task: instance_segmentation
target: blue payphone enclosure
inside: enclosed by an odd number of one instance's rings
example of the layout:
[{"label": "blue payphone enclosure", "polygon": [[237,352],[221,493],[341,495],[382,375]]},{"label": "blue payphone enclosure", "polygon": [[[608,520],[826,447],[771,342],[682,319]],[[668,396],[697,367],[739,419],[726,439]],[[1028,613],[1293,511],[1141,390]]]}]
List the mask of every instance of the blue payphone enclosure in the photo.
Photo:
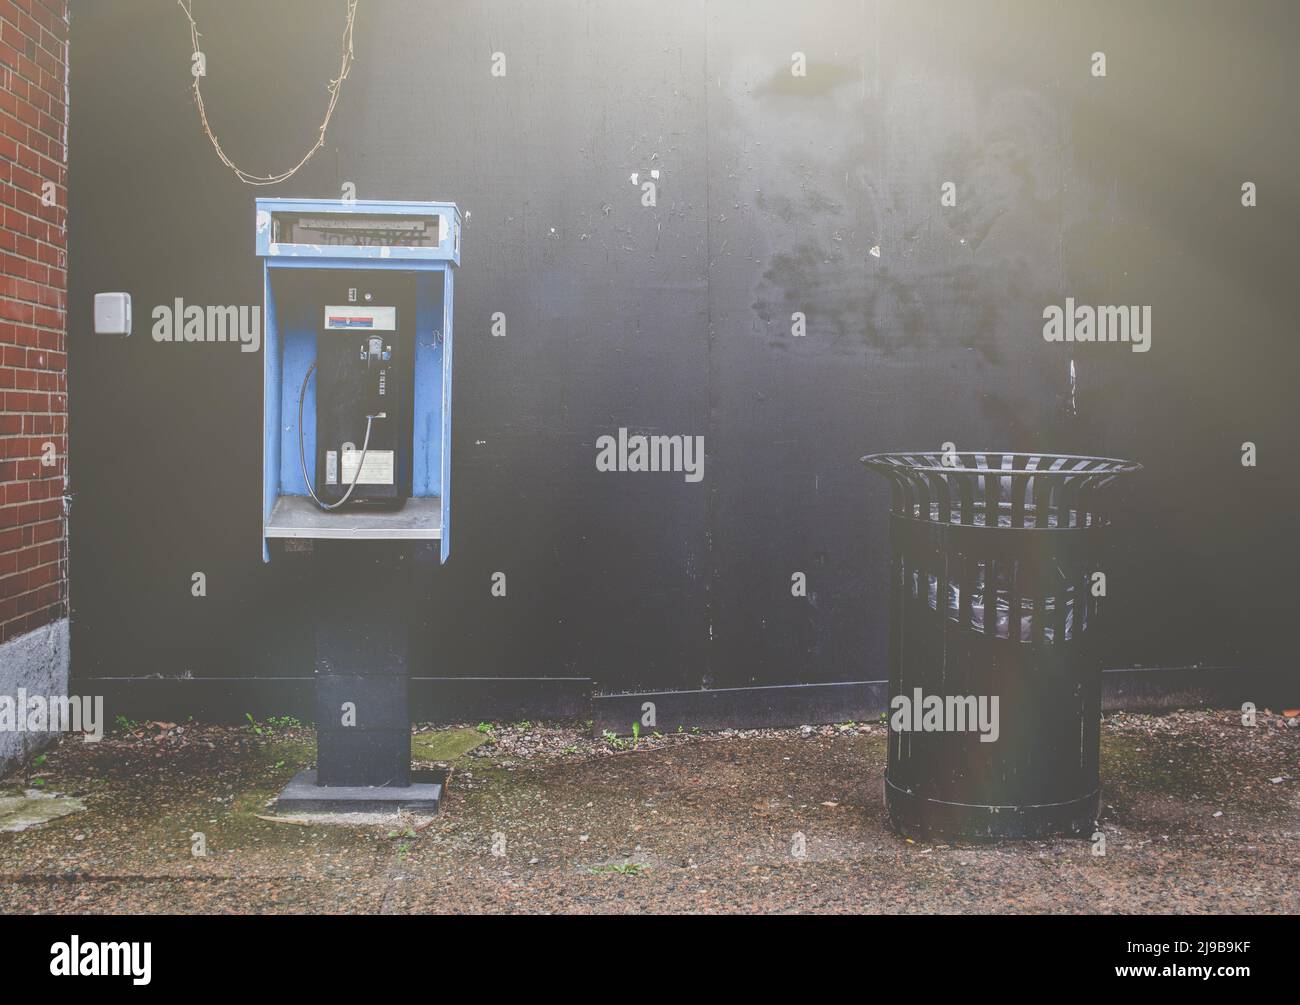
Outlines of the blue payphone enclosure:
[{"label": "blue payphone enclosure", "polygon": [[[460,261],[460,213],[452,203],[343,200],[257,199],[256,204],[256,251],[263,263],[263,356],[264,360],[262,536],[263,561],[271,561],[271,538],[438,540],[443,563],[450,549],[450,473],[454,271]],[[413,274],[416,287],[412,468],[412,496],[398,512],[319,511],[308,495],[299,460],[298,400],[301,383],[316,355],[322,303],[312,299],[312,281],[372,270],[396,270]],[[316,402],[313,380],[304,399],[302,432],[309,477],[315,478]]]}]

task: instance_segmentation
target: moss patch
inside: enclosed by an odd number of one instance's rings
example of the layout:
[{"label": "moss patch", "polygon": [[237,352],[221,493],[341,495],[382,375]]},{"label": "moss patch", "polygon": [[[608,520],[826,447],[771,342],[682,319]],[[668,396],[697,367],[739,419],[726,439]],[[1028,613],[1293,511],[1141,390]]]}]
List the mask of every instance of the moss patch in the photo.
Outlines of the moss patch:
[{"label": "moss patch", "polygon": [[1157,806],[1172,801],[1207,814],[1217,810],[1245,812],[1264,817],[1293,814],[1291,786],[1270,784],[1269,777],[1288,774],[1284,766],[1262,751],[1236,749],[1220,751],[1186,736],[1157,734],[1127,735],[1103,732],[1101,771],[1105,799],[1127,814],[1157,813]]},{"label": "moss patch", "polygon": [[471,728],[462,728],[418,733],[413,735],[411,744],[413,761],[442,762],[455,760],[487,742],[489,737]]}]

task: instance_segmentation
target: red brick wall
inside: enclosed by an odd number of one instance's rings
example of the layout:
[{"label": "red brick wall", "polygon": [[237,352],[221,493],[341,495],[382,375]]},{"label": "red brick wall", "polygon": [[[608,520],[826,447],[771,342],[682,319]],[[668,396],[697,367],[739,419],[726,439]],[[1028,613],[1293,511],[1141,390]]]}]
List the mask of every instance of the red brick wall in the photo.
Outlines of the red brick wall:
[{"label": "red brick wall", "polygon": [[66,68],[68,25],[66,0],[0,0],[0,263],[0,627],[0,643],[67,615],[67,542],[64,504],[67,424],[65,329],[66,269]]}]

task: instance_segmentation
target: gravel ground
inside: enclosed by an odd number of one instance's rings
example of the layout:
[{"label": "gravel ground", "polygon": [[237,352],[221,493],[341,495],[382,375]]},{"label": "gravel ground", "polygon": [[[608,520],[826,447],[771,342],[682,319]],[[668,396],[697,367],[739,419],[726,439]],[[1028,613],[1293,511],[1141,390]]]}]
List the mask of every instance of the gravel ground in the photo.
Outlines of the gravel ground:
[{"label": "gravel ground", "polygon": [[881,796],[885,734],[879,724],[642,737],[639,741],[591,738],[583,723],[526,723],[418,731],[413,745],[418,764],[443,763],[452,771],[442,815],[346,826],[269,820],[268,800],[315,755],[311,732],[291,725],[233,728],[149,724],[93,745],[67,739],[27,774],[8,778],[8,791],[30,785],[79,797],[87,809],[20,832],[0,833],[0,912],[26,912],[578,912],[1300,913],[1300,731],[1267,710],[1248,728],[1236,712],[1192,711],[1159,716],[1108,715],[1102,732],[1104,857],[1085,842],[1064,840],[964,846],[912,843],[888,830]]}]

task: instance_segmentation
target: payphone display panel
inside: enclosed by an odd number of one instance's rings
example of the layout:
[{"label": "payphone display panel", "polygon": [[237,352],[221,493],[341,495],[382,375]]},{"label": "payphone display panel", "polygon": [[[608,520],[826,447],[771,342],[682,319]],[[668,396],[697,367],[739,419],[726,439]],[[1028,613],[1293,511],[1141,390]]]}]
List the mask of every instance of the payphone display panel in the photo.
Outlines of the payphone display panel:
[{"label": "payphone display panel", "polygon": [[278,213],[273,217],[271,240],[277,243],[354,247],[391,247],[406,248],[439,246],[444,238],[445,226],[441,215],[317,214]]}]

